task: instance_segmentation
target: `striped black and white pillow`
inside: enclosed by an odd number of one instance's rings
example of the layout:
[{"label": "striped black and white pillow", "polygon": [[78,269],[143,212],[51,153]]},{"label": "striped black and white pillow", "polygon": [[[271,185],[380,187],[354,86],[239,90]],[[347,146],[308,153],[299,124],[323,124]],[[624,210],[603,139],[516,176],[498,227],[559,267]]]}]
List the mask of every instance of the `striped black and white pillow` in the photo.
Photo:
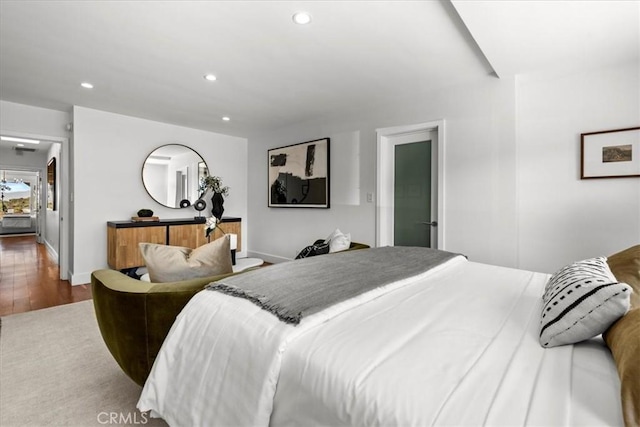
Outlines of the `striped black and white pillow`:
[{"label": "striped black and white pillow", "polygon": [[540,342],[543,347],[550,347],[579,342],[596,336],[602,333],[614,322],[628,311],[630,307],[630,295],[632,291],[630,286],[624,283],[619,283],[610,270],[604,257],[599,257],[576,262],[562,268],[551,277],[546,285],[543,297],[543,305],[540,329]]}]

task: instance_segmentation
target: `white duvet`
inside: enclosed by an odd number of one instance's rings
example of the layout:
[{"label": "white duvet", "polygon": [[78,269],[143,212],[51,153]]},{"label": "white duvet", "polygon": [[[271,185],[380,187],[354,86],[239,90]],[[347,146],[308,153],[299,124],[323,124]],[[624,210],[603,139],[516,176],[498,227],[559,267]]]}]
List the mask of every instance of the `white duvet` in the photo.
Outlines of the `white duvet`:
[{"label": "white duvet", "polygon": [[418,425],[622,425],[617,374],[609,351],[599,339],[577,345],[543,349],[537,339],[541,295],[548,275],[474,263],[458,257],[423,275],[375,291],[309,317],[293,328],[248,301],[207,290],[196,295],[178,317],[162,348],[140,398],[138,408],[164,418],[171,426],[238,426],[377,425],[383,426]]}]

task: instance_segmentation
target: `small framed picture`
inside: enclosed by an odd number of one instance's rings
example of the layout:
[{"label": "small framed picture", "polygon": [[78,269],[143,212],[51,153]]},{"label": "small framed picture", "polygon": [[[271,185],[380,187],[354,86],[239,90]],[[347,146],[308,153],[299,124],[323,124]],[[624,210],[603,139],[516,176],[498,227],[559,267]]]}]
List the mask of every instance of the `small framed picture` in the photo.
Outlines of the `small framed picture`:
[{"label": "small framed picture", "polygon": [[46,209],[56,211],[57,209],[57,197],[56,193],[57,189],[56,163],[56,159],[54,156],[47,164],[47,204]]},{"label": "small framed picture", "polygon": [[581,179],[608,178],[640,177],[640,127],[585,133],[581,134]]}]

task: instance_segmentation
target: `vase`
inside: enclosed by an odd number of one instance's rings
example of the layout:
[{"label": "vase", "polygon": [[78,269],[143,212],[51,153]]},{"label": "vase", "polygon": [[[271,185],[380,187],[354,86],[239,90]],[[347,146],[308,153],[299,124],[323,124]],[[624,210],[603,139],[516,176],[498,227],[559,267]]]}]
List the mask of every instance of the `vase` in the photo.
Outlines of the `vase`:
[{"label": "vase", "polygon": [[213,193],[212,198],[211,196],[212,207],[211,211],[213,216],[219,220],[221,220],[224,210],[224,199],[221,193]]}]

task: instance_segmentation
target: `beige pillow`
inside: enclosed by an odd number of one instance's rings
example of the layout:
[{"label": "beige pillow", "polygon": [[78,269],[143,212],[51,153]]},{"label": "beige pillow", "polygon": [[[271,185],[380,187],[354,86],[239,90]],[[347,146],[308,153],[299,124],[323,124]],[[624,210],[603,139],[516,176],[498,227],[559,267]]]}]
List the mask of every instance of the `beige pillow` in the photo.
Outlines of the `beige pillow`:
[{"label": "beige pillow", "polygon": [[229,273],[233,272],[231,257],[229,236],[225,235],[209,243],[194,249],[176,246],[171,246],[149,243],[139,243],[139,247],[148,270],[151,282],[157,283],[162,282],[172,282]]},{"label": "beige pillow", "polygon": [[630,311],[615,323],[604,335],[605,341],[610,349],[616,364],[621,384],[621,400],[624,420],[626,426],[640,426],[640,307]]},{"label": "beige pillow", "polygon": [[634,292],[631,296],[631,308],[640,308],[640,245],[636,245],[608,257],[607,262],[613,274],[619,282],[623,282],[631,286]]},{"label": "beige pillow", "polygon": [[608,257],[607,262],[612,272],[618,281],[626,283],[632,287],[631,302],[632,310],[612,325],[604,334],[604,338],[615,360],[621,383],[621,395],[623,414],[626,426],[633,426],[640,425],[640,291],[640,245],[636,245]]}]

